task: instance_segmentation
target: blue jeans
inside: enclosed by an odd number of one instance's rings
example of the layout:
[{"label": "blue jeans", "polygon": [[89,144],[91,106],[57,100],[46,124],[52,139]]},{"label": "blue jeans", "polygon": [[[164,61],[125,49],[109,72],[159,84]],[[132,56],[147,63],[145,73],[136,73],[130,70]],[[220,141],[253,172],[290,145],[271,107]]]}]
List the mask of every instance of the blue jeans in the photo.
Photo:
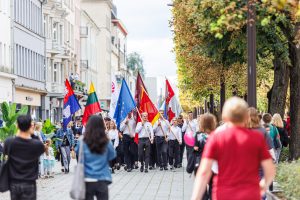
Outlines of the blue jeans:
[{"label": "blue jeans", "polygon": [[70,153],[70,146],[61,146],[60,148],[61,150],[62,158],[65,170],[69,171],[67,170],[69,170],[70,160],[71,160]]}]

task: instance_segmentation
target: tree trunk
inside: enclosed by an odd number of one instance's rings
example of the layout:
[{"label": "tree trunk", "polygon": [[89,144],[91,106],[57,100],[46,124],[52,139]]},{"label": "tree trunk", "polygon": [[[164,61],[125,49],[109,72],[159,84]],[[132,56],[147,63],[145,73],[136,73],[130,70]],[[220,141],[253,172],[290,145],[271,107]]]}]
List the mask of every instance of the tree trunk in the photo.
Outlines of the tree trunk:
[{"label": "tree trunk", "polygon": [[212,94],[210,94],[210,101],[209,112],[213,114],[214,112],[214,95]]},{"label": "tree trunk", "polygon": [[296,44],[292,43],[295,41],[290,41],[289,46],[289,55],[291,62],[292,66],[290,70],[290,108],[291,126],[291,130],[290,151],[290,159],[298,159],[300,156],[300,49],[296,47]]},{"label": "tree trunk", "polygon": [[221,72],[220,83],[220,113],[222,113],[224,102],[225,104],[226,93],[225,78],[224,74],[222,73]]},{"label": "tree trunk", "polygon": [[273,114],[278,113],[284,118],[284,114],[286,102],[287,93],[289,81],[289,66],[284,62],[280,59],[276,58],[273,62],[274,66],[274,81],[273,85],[271,89],[268,93],[268,103],[269,101],[268,108],[268,112],[273,115]]}]

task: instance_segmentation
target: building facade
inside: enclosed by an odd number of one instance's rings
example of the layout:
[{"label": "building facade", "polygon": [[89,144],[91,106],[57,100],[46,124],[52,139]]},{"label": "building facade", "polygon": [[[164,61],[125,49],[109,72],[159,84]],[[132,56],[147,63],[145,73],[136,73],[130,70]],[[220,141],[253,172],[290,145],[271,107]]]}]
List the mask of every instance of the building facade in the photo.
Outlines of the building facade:
[{"label": "building facade", "polygon": [[14,0],[12,8],[13,8],[12,36],[13,56],[13,68],[14,74],[18,77],[15,81],[15,96],[14,100],[17,104],[28,105],[33,118],[34,120],[45,119],[49,115],[49,111],[47,108],[47,102],[45,97],[47,93],[45,86],[45,77],[46,73],[45,66],[45,40],[43,34],[42,0]]},{"label": "building facade", "polygon": [[11,45],[11,18],[10,1],[2,0],[0,0],[0,15],[1,29],[4,31],[0,31],[0,89],[1,93],[0,98],[0,102],[6,101],[8,102],[12,102],[14,98],[13,97],[13,84],[16,77],[11,73],[13,72],[11,63],[11,54],[12,50]]}]

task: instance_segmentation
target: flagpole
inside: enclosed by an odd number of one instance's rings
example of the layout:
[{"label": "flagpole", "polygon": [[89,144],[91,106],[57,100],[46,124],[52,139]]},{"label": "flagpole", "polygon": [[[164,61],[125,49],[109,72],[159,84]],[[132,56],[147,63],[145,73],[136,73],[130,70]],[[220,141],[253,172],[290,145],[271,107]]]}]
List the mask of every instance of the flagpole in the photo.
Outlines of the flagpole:
[{"label": "flagpole", "polygon": [[[179,142],[179,140],[172,130],[170,124],[169,126],[170,132],[172,133],[178,142]],[[161,115],[164,121],[166,121],[166,119]]]}]

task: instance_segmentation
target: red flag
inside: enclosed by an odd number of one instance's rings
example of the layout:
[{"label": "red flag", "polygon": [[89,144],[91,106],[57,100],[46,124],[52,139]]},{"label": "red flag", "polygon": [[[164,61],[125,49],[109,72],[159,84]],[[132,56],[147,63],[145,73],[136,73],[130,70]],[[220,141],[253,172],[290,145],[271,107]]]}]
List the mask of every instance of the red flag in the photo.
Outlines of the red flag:
[{"label": "red flag", "polygon": [[[142,88],[147,91],[145,85],[139,72],[138,73],[136,83],[136,85],[135,100],[137,107],[138,108],[139,108],[141,99]],[[138,122],[142,121],[141,120],[137,112],[136,113],[136,121]],[[138,134],[136,134],[134,140],[137,144],[138,142]]]},{"label": "red flag", "polygon": [[172,97],[174,97],[175,94],[167,78],[166,80],[166,104],[168,105]]},{"label": "red flag", "polygon": [[182,112],[181,107],[179,103],[176,98],[175,93],[171,86],[171,85],[167,79],[166,80],[166,94],[165,109],[165,113],[164,111],[165,118],[167,118],[170,122],[174,117],[178,117],[178,115]]},{"label": "red flag", "polygon": [[149,97],[146,91],[142,87],[141,99],[139,109],[140,113],[147,112],[148,114],[148,121],[153,125],[159,119],[160,115],[159,111],[158,110]]}]

